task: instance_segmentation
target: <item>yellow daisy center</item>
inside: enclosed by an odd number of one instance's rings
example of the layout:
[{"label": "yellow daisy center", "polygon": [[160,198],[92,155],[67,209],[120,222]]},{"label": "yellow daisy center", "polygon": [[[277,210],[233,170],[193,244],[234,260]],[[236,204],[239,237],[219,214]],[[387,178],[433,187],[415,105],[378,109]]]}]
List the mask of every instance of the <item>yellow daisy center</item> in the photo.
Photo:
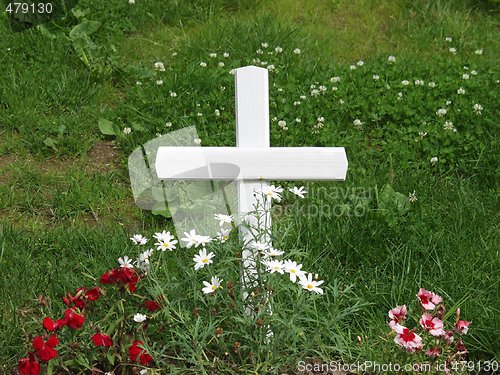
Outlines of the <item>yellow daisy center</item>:
[{"label": "yellow daisy center", "polygon": [[313,289],[314,286],[313,285],[309,283],[308,285],[307,283],[307,289]]},{"label": "yellow daisy center", "polygon": [[294,269],[290,269],[290,273],[296,273],[296,270]]},{"label": "yellow daisy center", "polygon": [[217,288],[217,286],[216,285],[212,285],[211,289],[213,290],[211,291],[215,291]]},{"label": "yellow daisy center", "polygon": [[201,262],[205,264],[206,262],[207,264],[209,260],[207,259],[209,258],[203,258]]}]

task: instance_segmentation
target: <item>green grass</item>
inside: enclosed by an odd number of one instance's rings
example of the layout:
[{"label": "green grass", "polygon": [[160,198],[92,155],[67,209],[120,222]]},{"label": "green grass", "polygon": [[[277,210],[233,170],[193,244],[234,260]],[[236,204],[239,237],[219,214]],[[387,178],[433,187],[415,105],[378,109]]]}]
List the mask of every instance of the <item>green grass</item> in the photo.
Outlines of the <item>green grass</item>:
[{"label": "green grass", "polygon": [[[81,0],[78,8],[86,11],[85,18],[101,22],[101,27],[81,50],[65,35],[84,18],[71,16],[48,25],[53,40],[36,29],[14,34],[3,21],[0,25],[0,268],[4,276],[0,280],[0,347],[0,369],[11,369],[26,352],[30,335],[39,331],[37,319],[61,309],[59,297],[81,285],[115,265],[117,258],[132,250],[126,240],[131,234],[164,229],[171,222],[133,206],[125,160],[132,150],[159,134],[195,124],[203,145],[227,146],[235,144],[234,111],[234,78],[228,70],[265,61],[277,67],[270,75],[271,142],[275,146],[346,146],[350,166],[346,183],[309,183],[310,199],[294,204],[287,200],[274,208],[274,243],[282,249],[297,252],[306,269],[314,269],[331,285],[326,298],[312,314],[321,322],[335,321],[315,348],[314,324],[297,319],[294,323],[306,327],[305,346],[289,346],[285,330],[270,357],[259,357],[267,371],[274,364],[291,371],[295,359],[306,357],[327,359],[388,361],[402,358],[386,328],[387,310],[399,304],[411,304],[420,286],[442,294],[449,308],[459,304],[465,319],[473,321],[470,332],[464,339],[473,361],[499,358],[498,191],[498,142],[495,137],[498,120],[498,8],[485,2],[453,1],[286,0],[272,1],[152,1],[129,6],[126,1],[101,2]],[[415,190],[419,200],[402,213],[379,196],[386,183],[405,196]],[[228,323],[228,338],[243,335],[245,351],[258,348],[251,335],[251,326]],[[167,340],[212,339],[208,328],[183,334],[183,326],[174,326]],[[97,121],[102,118],[112,121],[118,133],[114,138],[101,135]],[[192,366],[204,352],[198,347],[176,367]],[[286,307],[294,302],[282,296],[283,313],[276,313],[276,324],[290,312]],[[313,99],[311,85],[329,87],[327,92]],[[252,362],[231,356],[231,361],[249,371]],[[451,120],[458,133],[446,133],[442,128],[445,120]],[[51,299],[48,308],[36,304],[39,294]],[[154,71],[153,63],[163,61],[167,72]],[[464,81],[461,74],[477,69],[478,75]],[[312,209],[324,206],[337,211],[317,214]],[[365,65],[352,72],[348,67],[362,59]],[[319,116],[325,117],[324,128],[314,130]],[[436,117],[436,110],[448,107],[446,118]],[[484,106],[481,116],[474,114],[473,103]],[[352,125],[357,117],[365,123],[360,131]],[[286,120],[289,131],[280,130],[278,120]],[[193,302],[180,299],[180,305],[191,310]],[[283,47],[283,54],[269,54],[277,45]],[[428,160],[439,155],[439,163],[432,168]],[[388,55],[397,56],[396,64],[387,64]],[[414,79],[424,79],[425,86],[414,86]],[[122,133],[124,126],[133,128],[130,136]],[[120,148],[116,157],[111,150],[110,143]],[[457,95],[458,86],[466,88],[466,95]],[[341,76],[340,83],[329,82],[332,76]],[[434,80],[438,86],[431,90],[426,84]],[[447,50],[456,47],[456,56]],[[473,52],[482,47],[482,56]]]}]

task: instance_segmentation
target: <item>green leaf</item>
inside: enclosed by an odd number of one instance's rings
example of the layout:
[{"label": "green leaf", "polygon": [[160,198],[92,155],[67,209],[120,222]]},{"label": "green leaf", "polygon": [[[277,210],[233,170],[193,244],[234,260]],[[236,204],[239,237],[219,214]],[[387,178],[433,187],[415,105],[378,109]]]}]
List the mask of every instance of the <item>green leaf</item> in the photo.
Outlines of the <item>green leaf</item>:
[{"label": "green leaf", "polygon": [[116,135],[116,131],[113,122],[110,121],[102,118],[100,120],[99,118],[98,125],[100,130],[102,134],[107,135]]},{"label": "green leaf", "polygon": [[132,128],[136,131],[145,131],[145,129],[142,124],[136,123],[138,122],[133,122],[132,124]]},{"label": "green leaf", "polygon": [[84,35],[90,35],[97,31],[100,27],[101,23],[97,21],[85,21],[81,23],[72,28],[72,29],[69,34],[69,36],[72,40],[77,39],[83,36]]},{"label": "green leaf", "polygon": [[113,353],[110,351],[106,353],[106,356],[111,365],[114,366],[115,361],[115,357]]},{"label": "green leaf", "polygon": [[56,148],[57,141],[49,137],[43,141],[45,145],[51,148],[55,151],[57,151],[57,146]]},{"label": "green leaf", "polygon": [[175,209],[173,213],[167,207],[165,202],[158,202],[153,206],[152,210],[152,214],[154,215],[163,216],[166,218],[171,218],[175,213]]}]

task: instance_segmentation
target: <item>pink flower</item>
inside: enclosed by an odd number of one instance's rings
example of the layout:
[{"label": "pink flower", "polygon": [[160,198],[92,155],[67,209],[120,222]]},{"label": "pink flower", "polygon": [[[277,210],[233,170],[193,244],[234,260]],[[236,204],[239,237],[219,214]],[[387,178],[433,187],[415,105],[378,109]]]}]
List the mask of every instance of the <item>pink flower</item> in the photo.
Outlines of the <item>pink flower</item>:
[{"label": "pink flower", "polygon": [[446,330],[442,336],[445,341],[450,345],[453,343],[454,339],[454,332],[451,330]]},{"label": "pink flower", "polygon": [[404,322],[406,319],[407,314],[407,310],[406,305],[403,305],[395,307],[388,312],[388,315],[391,320],[389,323],[389,327],[390,326],[392,330],[396,324]]},{"label": "pink flower", "polygon": [[420,320],[420,324],[421,326],[424,330],[428,330],[431,335],[434,336],[441,336],[445,334],[445,332],[443,329],[443,323],[439,318],[435,317],[433,319],[432,315],[431,315],[427,313],[423,314]]},{"label": "pink flower", "polygon": [[441,351],[441,349],[437,347],[435,348],[431,346],[430,349],[427,350],[425,354],[430,357],[434,357],[435,358],[439,356]]},{"label": "pink flower", "polygon": [[394,330],[397,334],[394,340],[396,344],[397,344],[406,349],[408,353],[412,353],[418,350],[422,349],[423,345],[422,342],[422,338],[407,328],[398,324],[394,325]]},{"label": "pink flower", "polygon": [[434,310],[434,309],[438,304],[442,302],[443,298],[438,295],[430,291],[425,290],[424,288],[420,288],[419,292],[418,292],[417,296],[422,306],[427,310]]},{"label": "pink flower", "polygon": [[455,329],[459,334],[467,334],[469,327],[469,326],[471,322],[462,320],[459,320],[456,322]]}]

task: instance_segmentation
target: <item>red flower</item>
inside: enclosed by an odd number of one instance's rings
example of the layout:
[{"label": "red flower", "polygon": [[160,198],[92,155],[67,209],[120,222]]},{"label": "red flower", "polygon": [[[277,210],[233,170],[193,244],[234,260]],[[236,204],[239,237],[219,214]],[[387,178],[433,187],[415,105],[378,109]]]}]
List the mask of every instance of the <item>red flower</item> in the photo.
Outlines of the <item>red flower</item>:
[{"label": "red flower", "polygon": [[135,340],[132,346],[130,346],[129,351],[129,356],[131,360],[132,361],[136,363],[139,358],[141,364],[145,366],[149,364],[153,359],[143,348],[138,345],[143,345],[143,342],[139,340]]},{"label": "red flower", "polygon": [[63,297],[63,302],[67,305],[65,306],[71,307],[72,304],[78,308],[80,308],[80,309],[85,307],[86,301],[83,297],[84,292],[86,291],[86,287],[79,287],[76,291],[75,296],[72,296],[69,291],[67,294],[67,297]]},{"label": "red flower", "polygon": [[99,299],[100,295],[100,290],[102,290],[98,287],[94,287],[87,291],[85,295],[88,300],[91,301],[95,301]]},{"label": "red flower", "polygon": [[113,342],[110,336],[103,334],[97,333],[92,336],[92,340],[95,346],[98,346],[109,347],[113,345]]},{"label": "red flower", "polygon": [[431,346],[426,352],[425,354],[430,357],[432,357],[436,358],[440,355],[441,351],[442,350],[438,347],[434,348],[436,347]]},{"label": "red flower", "polygon": [[35,357],[33,353],[29,353],[29,357],[20,359],[18,363],[18,370],[20,374],[21,375],[38,375],[40,372],[40,366]]},{"label": "red flower", "polygon": [[100,278],[100,284],[111,284],[118,283],[125,287],[127,287],[131,293],[135,292],[136,288],[136,284],[139,280],[139,276],[133,268],[123,267],[119,267],[108,271],[103,274]]},{"label": "red flower", "polygon": [[59,342],[58,338],[54,335],[51,335],[45,343],[40,335],[34,338],[32,344],[35,350],[35,355],[41,360],[39,361],[47,362],[57,356],[57,352],[55,349]]},{"label": "red flower", "polygon": [[143,304],[143,306],[149,310],[150,312],[154,312],[156,310],[160,308],[160,306],[156,301],[150,300],[146,300]]},{"label": "red flower", "polygon": [[70,308],[65,310],[64,317],[67,326],[72,329],[78,329],[83,325],[85,321],[85,317],[75,312],[74,308]]},{"label": "red flower", "polygon": [[46,317],[43,321],[43,326],[47,331],[52,332],[61,328],[66,325],[66,321],[63,319],[59,319],[54,322],[50,317]]}]

